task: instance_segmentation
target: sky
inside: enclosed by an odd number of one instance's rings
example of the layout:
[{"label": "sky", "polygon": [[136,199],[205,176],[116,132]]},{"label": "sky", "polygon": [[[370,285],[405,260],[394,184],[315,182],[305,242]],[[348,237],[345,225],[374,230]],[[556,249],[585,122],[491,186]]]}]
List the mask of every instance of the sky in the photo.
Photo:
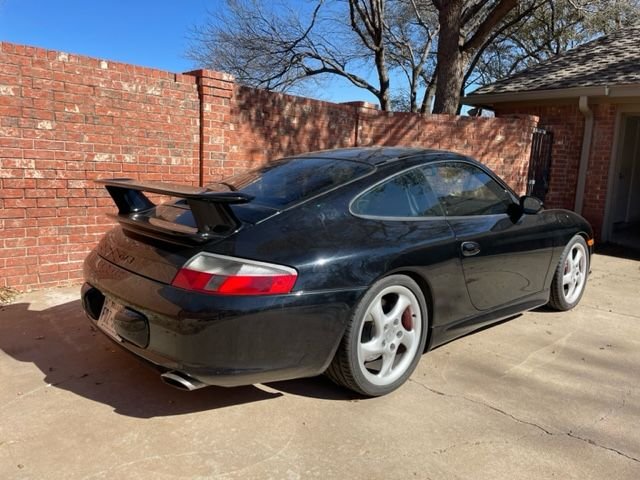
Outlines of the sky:
[{"label": "sky", "polygon": [[[189,43],[189,33],[192,27],[201,23],[208,13],[223,4],[220,0],[47,0],[0,0],[0,40],[16,43],[79,54],[176,72],[185,72],[199,67],[184,56]],[[339,81],[331,84],[313,96],[326,100],[339,102],[360,100],[377,102],[370,93]]]}]

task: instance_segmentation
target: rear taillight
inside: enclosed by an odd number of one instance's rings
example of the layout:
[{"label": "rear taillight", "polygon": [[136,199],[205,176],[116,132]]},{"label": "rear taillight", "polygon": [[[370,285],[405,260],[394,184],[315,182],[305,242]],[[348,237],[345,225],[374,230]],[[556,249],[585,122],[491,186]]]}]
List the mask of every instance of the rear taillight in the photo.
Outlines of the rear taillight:
[{"label": "rear taillight", "polygon": [[297,273],[295,269],[283,266],[207,253],[200,253],[188,261],[180,270],[172,281],[172,285],[183,289],[213,294],[228,295],[262,295],[285,294],[290,293],[297,279]]}]

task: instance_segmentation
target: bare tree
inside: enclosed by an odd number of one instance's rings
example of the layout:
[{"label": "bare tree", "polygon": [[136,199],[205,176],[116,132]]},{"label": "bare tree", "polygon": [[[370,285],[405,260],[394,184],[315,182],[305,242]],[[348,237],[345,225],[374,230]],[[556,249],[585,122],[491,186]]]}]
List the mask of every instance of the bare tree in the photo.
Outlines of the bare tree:
[{"label": "bare tree", "polygon": [[483,46],[491,36],[494,31],[516,6],[519,0],[476,0],[472,2],[462,0],[432,0],[434,6],[438,9],[440,30],[437,59],[438,65],[438,71],[433,113],[446,113],[453,114],[457,113],[465,76],[465,68],[472,58]]},{"label": "bare tree", "polygon": [[606,34],[616,30],[636,24],[640,21],[640,1],[636,0],[556,0],[560,5],[568,3],[579,13],[581,21],[587,32],[593,35]]},{"label": "bare tree", "polygon": [[465,80],[465,84],[487,84],[516,73],[534,64],[539,63],[564,52],[603,34],[607,34],[615,30],[636,24],[640,21],[640,0],[538,0],[526,17],[520,21],[512,22],[499,31],[479,57],[471,75]]},{"label": "bare tree", "polygon": [[[296,7],[311,5],[311,9],[301,10],[286,3],[270,3],[258,0],[225,0],[225,8],[212,13],[208,21],[194,31],[195,42],[188,52],[189,56],[201,65],[233,73],[242,83],[266,89],[285,91],[299,84],[301,80],[322,75],[336,75],[344,78],[356,86],[367,90],[377,97],[382,109],[389,109],[389,76],[384,37],[384,22],[385,0],[348,0],[348,21],[336,18],[336,5],[331,9],[327,8],[324,0],[297,4]],[[375,83],[357,73],[371,58],[377,73]]]},{"label": "bare tree", "polygon": [[539,6],[526,20],[499,33],[495,40],[485,49],[474,71],[474,77],[469,80],[476,84],[486,84],[511,75],[533,64],[541,62],[551,57],[574,47],[587,40],[587,35],[584,28],[581,24],[577,10],[567,1],[545,0]]},{"label": "bare tree", "polygon": [[384,22],[385,0],[349,0],[350,26],[357,35],[364,46],[373,53],[379,85],[377,96],[380,102],[380,107],[386,111],[389,107],[389,76],[386,58],[386,46],[384,40]]},{"label": "bare tree", "polygon": [[223,0],[221,8],[211,13],[206,22],[195,30],[193,43],[188,55],[202,66],[232,73],[242,83],[270,90],[287,91],[298,89],[307,82],[338,76],[374,95],[383,110],[400,109],[429,114],[432,104],[434,113],[459,113],[465,88],[494,81],[575,46],[593,37],[639,20],[640,0],[273,0]]},{"label": "bare tree", "polygon": [[[391,65],[399,70],[405,76],[408,87],[406,91],[396,95],[396,101],[405,111],[427,113],[432,102],[436,64],[434,47],[439,29],[437,22],[437,13],[430,2],[423,0],[397,0],[386,16],[385,29],[389,46],[388,55]],[[418,92],[423,89],[423,100],[418,104]]]}]

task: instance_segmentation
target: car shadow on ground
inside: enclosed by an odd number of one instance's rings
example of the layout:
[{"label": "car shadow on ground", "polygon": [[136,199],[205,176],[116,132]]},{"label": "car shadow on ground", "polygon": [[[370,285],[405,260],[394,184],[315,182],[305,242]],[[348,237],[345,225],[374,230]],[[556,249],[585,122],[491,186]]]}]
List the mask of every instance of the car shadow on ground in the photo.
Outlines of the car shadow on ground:
[{"label": "car shadow on ground", "polygon": [[[250,386],[230,388],[210,387],[191,392],[180,391],[164,384],[155,369],[120,348],[93,327],[85,317],[79,299],[42,310],[32,310],[27,302],[0,306],[0,350],[15,361],[32,364],[42,372],[42,380],[36,380],[38,375],[20,365],[2,367],[26,372],[9,379],[4,387],[8,389],[14,387],[16,396],[27,395],[45,387],[63,389],[85,398],[111,406],[117,414],[145,418],[179,415],[278,398],[285,393],[334,400],[351,400],[352,396],[323,377],[272,383],[268,387]],[[0,362],[11,362],[11,359],[0,358]]]},{"label": "car shadow on ground", "polygon": [[325,376],[312,377],[293,380],[267,383],[267,386],[279,391],[289,394],[306,397],[324,400],[332,400],[355,401],[368,399],[370,397],[365,397],[338,386]]}]

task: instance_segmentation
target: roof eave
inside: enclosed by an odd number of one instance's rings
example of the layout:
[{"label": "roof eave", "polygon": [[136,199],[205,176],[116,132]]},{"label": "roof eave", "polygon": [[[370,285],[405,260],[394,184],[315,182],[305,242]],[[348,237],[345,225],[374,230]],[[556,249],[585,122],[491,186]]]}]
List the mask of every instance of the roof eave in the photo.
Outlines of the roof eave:
[{"label": "roof eave", "polygon": [[582,96],[593,97],[609,97],[613,98],[640,97],[640,84],[628,84],[624,85],[604,86],[577,87],[557,89],[524,91],[500,93],[472,94],[463,98],[463,103],[468,105],[477,106],[492,106],[496,104],[520,102],[527,102],[540,100],[567,99],[578,98]]}]

